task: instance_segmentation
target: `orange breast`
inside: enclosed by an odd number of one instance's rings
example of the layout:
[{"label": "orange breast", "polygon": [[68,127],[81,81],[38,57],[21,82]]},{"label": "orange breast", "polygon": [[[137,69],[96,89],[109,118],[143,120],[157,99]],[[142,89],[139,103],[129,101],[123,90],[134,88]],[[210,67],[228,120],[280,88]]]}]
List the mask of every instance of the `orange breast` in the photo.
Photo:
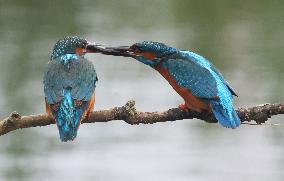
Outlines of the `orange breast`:
[{"label": "orange breast", "polygon": [[83,115],[82,116],[82,117],[80,121],[82,123],[85,119],[89,119],[88,118],[90,114],[90,113],[94,111],[95,97],[95,91],[88,102],[88,106],[85,111]]},{"label": "orange breast", "polygon": [[51,116],[54,116],[52,114],[50,105],[45,101],[46,111],[47,114]]},{"label": "orange breast", "polygon": [[52,113],[52,110],[51,105],[49,105],[45,100],[46,112],[46,113],[54,119],[54,124],[55,122],[55,121],[54,117]]},{"label": "orange breast", "polygon": [[88,113],[92,112],[94,110],[95,98],[95,93],[94,91],[93,95],[92,95],[90,100],[89,103],[88,110],[87,108]]},{"label": "orange breast", "polygon": [[198,98],[191,94],[190,90],[189,90],[178,85],[177,81],[173,79],[171,75],[169,74],[168,70],[164,68],[160,65],[159,65],[154,68],[169,82],[169,83],[174,89],[185,101],[185,103],[188,109],[191,109],[200,112],[204,110],[210,110],[210,105]]}]

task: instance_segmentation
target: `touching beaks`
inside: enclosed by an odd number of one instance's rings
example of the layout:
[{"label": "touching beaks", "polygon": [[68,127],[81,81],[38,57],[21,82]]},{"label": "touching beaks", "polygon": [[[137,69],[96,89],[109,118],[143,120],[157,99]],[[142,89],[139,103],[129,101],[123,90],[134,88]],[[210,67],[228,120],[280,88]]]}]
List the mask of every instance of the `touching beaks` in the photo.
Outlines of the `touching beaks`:
[{"label": "touching beaks", "polygon": [[103,47],[104,45],[96,43],[88,43],[86,47],[86,53],[100,53],[104,48]]},{"label": "touching beaks", "polygon": [[117,55],[113,55],[116,56],[132,57],[134,57],[137,55],[135,53],[130,46],[119,46],[117,47],[106,47],[105,49],[112,52],[116,54]]},{"label": "touching beaks", "polygon": [[104,47],[103,45],[94,43],[95,44],[88,44],[86,48],[86,52],[89,53],[101,53],[107,55],[120,56],[127,57],[131,57],[135,56],[135,55],[131,50],[129,46],[110,47]]}]

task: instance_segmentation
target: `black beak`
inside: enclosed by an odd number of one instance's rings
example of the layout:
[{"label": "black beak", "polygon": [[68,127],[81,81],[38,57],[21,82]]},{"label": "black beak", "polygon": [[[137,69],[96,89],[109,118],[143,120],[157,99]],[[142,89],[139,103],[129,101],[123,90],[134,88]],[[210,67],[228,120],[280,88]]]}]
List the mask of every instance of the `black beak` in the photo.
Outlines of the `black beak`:
[{"label": "black beak", "polygon": [[103,47],[102,45],[92,44],[88,44],[86,48],[88,54],[89,53],[101,53],[107,55],[119,56],[128,57],[133,57],[135,56],[132,52],[129,46],[110,47]]}]

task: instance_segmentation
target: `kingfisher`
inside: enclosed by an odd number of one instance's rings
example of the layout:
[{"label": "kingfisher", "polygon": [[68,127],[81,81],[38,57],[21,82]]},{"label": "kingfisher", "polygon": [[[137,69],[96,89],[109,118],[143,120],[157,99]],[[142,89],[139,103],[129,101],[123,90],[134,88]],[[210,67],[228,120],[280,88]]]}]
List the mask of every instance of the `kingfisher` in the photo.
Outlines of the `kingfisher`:
[{"label": "kingfisher", "polygon": [[97,53],[91,47],[95,45],[82,38],[75,36],[67,36],[59,41],[55,44],[49,61],[45,71],[43,79],[44,89],[46,108],[46,112],[55,119],[58,128],[61,141],[65,142],[74,140],[77,135],[77,131],[82,121],[88,118],[88,117],[94,108],[95,98],[95,89],[98,78],[93,64],[85,58],[85,53]]},{"label": "kingfisher", "polygon": [[184,99],[185,103],[180,105],[179,108],[186,111],[191,110],[199,112],[213,112],[214,116],[223,127],[230,128],[236,128],[241,124],[240,120],[233,106],[233,96],[237,96],[237,94],[224,78],[220,72],[204,57],[196,53],[185,50],[180,50],[176,48],[168,46],[162,43],[150,41],[145,41],[137,43],[130,46],[110,47],[105,47],[100,50],[101,53],[110,55],[113,53],[117,56],[132,57],[141,62],[151,67],[160,73],[169,83],[178,94]]}]

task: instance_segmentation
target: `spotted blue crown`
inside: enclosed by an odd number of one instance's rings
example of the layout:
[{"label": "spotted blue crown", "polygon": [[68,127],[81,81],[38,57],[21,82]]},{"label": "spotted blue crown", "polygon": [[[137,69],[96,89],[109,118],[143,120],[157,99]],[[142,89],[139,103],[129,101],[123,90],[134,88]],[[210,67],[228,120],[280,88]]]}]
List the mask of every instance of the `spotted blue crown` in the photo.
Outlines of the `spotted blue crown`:
[{"label": "spotted blue crown", "polygon": [[64,55],[71,54],[75,54],[77,48],[85,48],[87,45],[87,40],[80,38],[76,36],[68,36],[58,41],[54,46],[53,51],[51,55],[51,60],[55,59]]},{"label": "spotted blue crown", "polygon": [[144,42],[140,42],[133,45],[132,48],[135,48],[139,50],[137,51],[146,52],[150,52],[155,54],[158,58],[173,54],[177,52],[178,51],[177,49],[166,45],[162,43],[150,41],[142,41]]}]

